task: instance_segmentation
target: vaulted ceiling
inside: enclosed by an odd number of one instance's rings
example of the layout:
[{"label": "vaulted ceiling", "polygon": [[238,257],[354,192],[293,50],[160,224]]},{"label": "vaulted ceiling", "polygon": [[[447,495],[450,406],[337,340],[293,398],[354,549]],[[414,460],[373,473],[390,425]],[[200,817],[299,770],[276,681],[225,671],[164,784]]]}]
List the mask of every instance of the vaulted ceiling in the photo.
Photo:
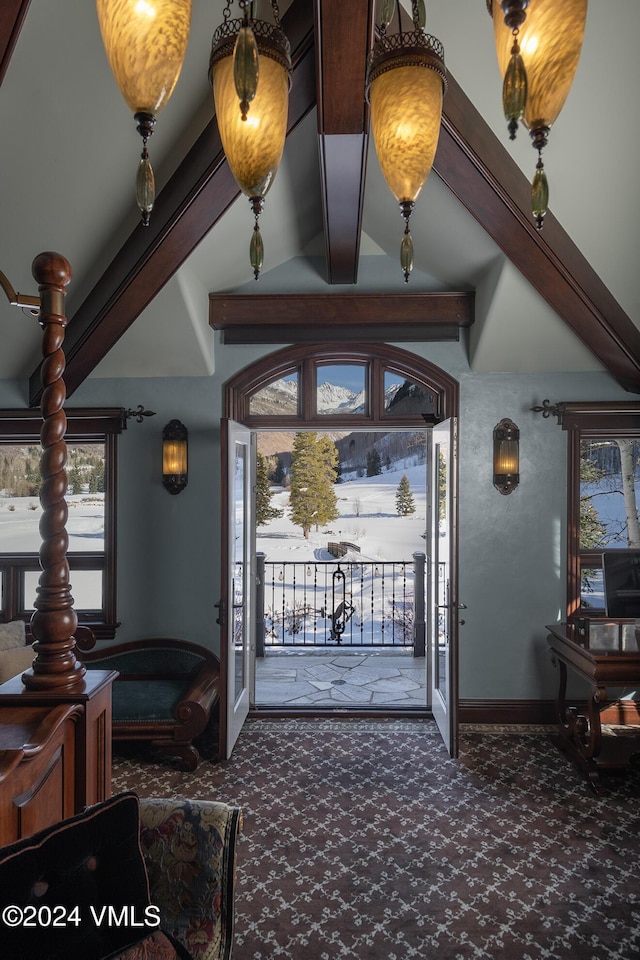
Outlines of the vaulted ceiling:
[{"label": "vaulted ceiling", "polygon": [[[139,225],[132,193],[140,141],[106,64],[93,4],[4,0],[0,13],[0,124],[3,131],[0,269],[22,293],[34,293],[29,263],[40,250],[54,249],[68,257],[75,272],[68,296],[67,381],[70,395],[88,376],[207,375],[216,369],[216,327],[228,341],[289,342],[294,339],[389,338],[412,340],[442,339],[471,324],[470,364],[476,370],[607,370],[624,389],[640,393],[640,302],[635,280],[640,220],[634,179],[638,132],[626,118],[614,115],[619,103],[631,103],[640,76],[632,44],[640,26],[638,0],[618,0],[616,21],[591,0],[583,56],[572,91],[544,156],[551,187],[551,210],[540,233],[529,215],[529,182],[536,158],[524,132],[512,148],[500,112],[500,83],[485,0],[430,0],[427,29],[443,41],[450,76],[434,171],[419,199],[412,221],[417,266],[406,286],[397,260],[403,222],[383,180],[368,133],[368,113],[364,95],[366,60],[374,35],[375,0],[299,0],[279,5],[294,57],[288,135],[282,166],[266,201],[262,224],[266,264],[259,284],[252,281],[247,252],[253,220],[224,159],[206,76],[210,38],[222,14],[195,0],[192,33],[182,77],[149,145],[161,190],[148,228]],[[0,303],[0,377],[29,379],[29,403],[39,398],[38,338],[26,319]]]}]

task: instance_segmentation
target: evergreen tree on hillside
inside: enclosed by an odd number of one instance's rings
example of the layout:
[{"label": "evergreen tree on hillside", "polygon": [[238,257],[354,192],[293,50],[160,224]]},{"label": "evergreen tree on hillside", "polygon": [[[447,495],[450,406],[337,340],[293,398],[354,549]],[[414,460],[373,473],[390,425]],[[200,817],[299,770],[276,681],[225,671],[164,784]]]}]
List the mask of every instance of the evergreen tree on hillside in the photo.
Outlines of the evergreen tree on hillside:
[{"label": "evergreen tree on hillside", "polygon": [[291,521],[302,528],[306,540],[312,527],[318,527],[338,518],[337,498],[333,487],[337,478],[338,455],[335,444],[327,435],[319,435],[314,432],[302,432],[296,434],[292,451],[290,499]]},{"label": "evergreen tree on hillside", "polygon": [[367,453],[367,477],[377,476],[381,474],[381,462],[380,455],[377,449],[375,447]]},{"label": "evergreen tree on hillside", "polygon": [[83,493],[84,485],[83,476],[78,466],[75,462],[71,467],[71,468],[68,474],[68,487],[71,493],[75,495]]},{"label": "evergreen tree on hillside", "polygon": [[270,488],[268,462],[263,453],[257,452],[256,480],[256,527],[264,526],[272,520],[282,516],[283,511],[271,505],[272,492]]},{"label": "evergreen tree on hillside", "polygon": [[274,485],[282,485],[285,478],[285,473],[284,466],[280,457],[276,456],[275,459],[275,464],[271,473],[271,479]]},{"label": "evergreen tree on hillside", "polygon": [[406,516],[415,513],[415,504],[414,499],[407,476],[403,474],[396,492],[396,511],[399,516]]}]

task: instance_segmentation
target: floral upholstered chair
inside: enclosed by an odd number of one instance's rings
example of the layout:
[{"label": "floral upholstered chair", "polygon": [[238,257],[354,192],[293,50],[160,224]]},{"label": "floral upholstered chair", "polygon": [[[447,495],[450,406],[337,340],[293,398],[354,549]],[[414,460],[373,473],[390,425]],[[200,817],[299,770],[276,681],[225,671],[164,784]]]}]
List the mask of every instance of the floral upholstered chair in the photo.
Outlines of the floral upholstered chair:
[{"label": "floral upholstered chair", "polygon": [[236,838],[241,826],[240,809],[221,802],[197,800],[154,799],[140,799],[140,834],[141,846],[146,863],[152,902],[159,907],[164,929],[187,948],[193,960],[228,960],[231,954],[233,936]]}]

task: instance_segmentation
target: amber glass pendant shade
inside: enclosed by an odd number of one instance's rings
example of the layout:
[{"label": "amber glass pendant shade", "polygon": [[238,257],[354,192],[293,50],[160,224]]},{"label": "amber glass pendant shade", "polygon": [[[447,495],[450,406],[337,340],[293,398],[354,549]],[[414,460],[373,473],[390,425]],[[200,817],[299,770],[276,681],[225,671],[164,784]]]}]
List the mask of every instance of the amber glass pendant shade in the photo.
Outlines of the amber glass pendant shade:
[{"label": "amber glass pendant shade", "polygon": [[215,112],[222,145],[231,171],[242,193],[249,198],[255,219],[250,248],[250,260],[255,279],[259,278],[264,258],[264,246],[258,223],[265,197],[273,182],[282,158],[287,130],[289,92],[291,81],[290,47],[276,17],[275,25],[260,20],[250,20],[245,16],[243,20],[225,20],[215,33],[212,42],[209,77],[213,90]]},{"label": "amber glass pendant shade", "polygon": [[191,20],[192,0],[96,0],[97,13],[104,46],[111,69],[123,97],[134,115],[138,131],[143,139],[143,148],[136,179],[136,199],[141,212],[143,225],[148,225],[155,200],[155,179],[147,149],[148,138],[152,135],[157,116],[169,100],[180,74],[188,42]]},{"label": "amber glass pendant shade", "polygon": [[104,46],[112,72],[124,99],[133,113],[148,113],[157,116],[169,100],[181,71],[190,32],[192,0],[96,0],[98,18]]},{"label": "amber glass pendant shade", "polygon": [[[527,78],[527,94],[523,120],[530,132],[542,127],[550,128],[556,120],[568,96],[580,58],[587,14],[587,0],[530,0],[526,12],[526,18],[518,31],[518,43]],[[513,42],[512,30],[504,23],[501,0],[493,0],[492,12],[497,58],[503,79],[510,61]]]},{"label": "amber glass pendant shade", "polygon": [[[503,103],[512,140],[520,118],[528,129],[534,148],[538,150],[539,157],[532,183],[531,206],[537,229],[541,230],[548,205],[549,189],[541,154],[548,141],[549,133],[563,107],[573,82],[581,52],[587,15],[587,0],[529,0],[525,3],[505,3],[500,0],[487,0],[487,5],[492,15],[497,56],[503,80]],[[507,8],[522,8],[523,21],[513,30],[505,21]]]},{"label": "amber glass pendant shade", "polygon": [[283,153],[287,126],[289,81],[286,69],[267,55],[260,55],[259,80],[255,96],[251,101],[246,120],[242,119],[234,78],[233,56],[229,55],[213,65],[212,76],[215,110],[224,152],[238,186],[247,197],[265,197],[275,178]]},{"label": "amber glass pendant shade", "polygon": [[[369,59],[367,75],[367,95],[370,105],[372,133],[379,163],[389,189],[399,203],[406,225],[401,247],[401,264],[407,282],[413,265],[413,245],[409,231],[409,221],[414,204],[431,171],[438,143],[441,124],[443,95],[446,89],[446,72],[444,64],[444,51],[439,41],[421,30],[423,12],[418,9],[414,32],[387,35],[383,32],[376,42]],[[383,13],[383,31],[391,14],[391,4]]]},{"label": "amber glass pendant shade", "polygon": [[442,109],[443,85],[441,76],[430,69],[420,66],[400,66],[382,73],[371,83],[370,96],[372,132],[379,163],[389,189],[399,203],[407,200],[415,202],[431,170],[439,138]]}]

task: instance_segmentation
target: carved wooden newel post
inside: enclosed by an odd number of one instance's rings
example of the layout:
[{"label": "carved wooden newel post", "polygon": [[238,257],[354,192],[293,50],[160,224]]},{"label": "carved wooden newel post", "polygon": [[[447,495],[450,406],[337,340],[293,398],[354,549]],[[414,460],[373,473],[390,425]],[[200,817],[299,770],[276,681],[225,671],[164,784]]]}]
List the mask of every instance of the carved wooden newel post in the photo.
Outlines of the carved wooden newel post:
[{"label": "carved wooden newel post", "polygon": [[62,347],[67,323],[64,304],[67,286],[71,279],[71,267],[67,260],[58,254],[47,252],[37,256],[32,265],[33,278],[38,282],[41,303],[39,320],[43,330],[43,362],[41,370],[42,393],[41,464],[42,484],[40,498],[42,508],[40,561],[41,571],[31,626],[37,655],[32,668],[22,676],[26,688],[42,690],[73,686],[81,682],[86,668],[76,660],[74,636],[77,624],[69,580],[69,568],[67,559],[68,537],[66,526],[68,511],[65,495],[67,490],[66,459],[66,415],[63,409],[66,393],[63,375],[65,368],[65,355]]},{"label": "carved wooden newel post", "polygon": [[40,576],[31,624],[36,656],[30,669],[0,684],[0,844],[28,835],[109,796],[111,791],[111,687],[118,674],[107,670],[87,670],[75,657],[76,614],[69,580],[66,488],[66,415],[63,408],[67,393],[64,382],[65,358],[62,346],[66,328],[65,303],[66,288],[71,279],[71,266],[62,255],[46,251],[34,259],[31,271],[39,287],[40,299],[20,297],[0,272],[0,283],[14,305],[39,307],[39,320],[43,331],[41,461],[41,522]]}]

